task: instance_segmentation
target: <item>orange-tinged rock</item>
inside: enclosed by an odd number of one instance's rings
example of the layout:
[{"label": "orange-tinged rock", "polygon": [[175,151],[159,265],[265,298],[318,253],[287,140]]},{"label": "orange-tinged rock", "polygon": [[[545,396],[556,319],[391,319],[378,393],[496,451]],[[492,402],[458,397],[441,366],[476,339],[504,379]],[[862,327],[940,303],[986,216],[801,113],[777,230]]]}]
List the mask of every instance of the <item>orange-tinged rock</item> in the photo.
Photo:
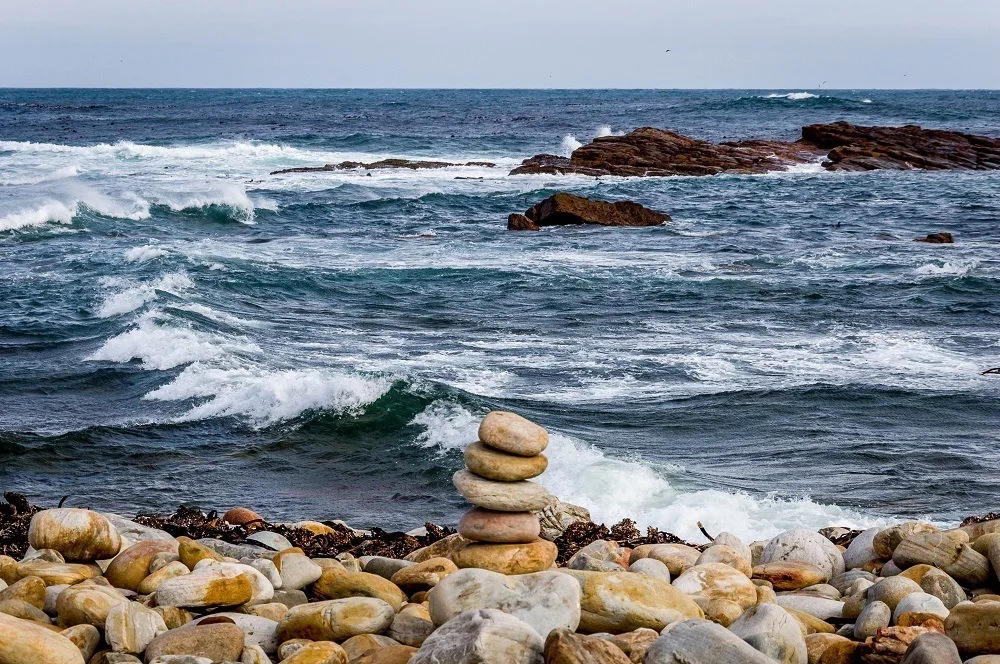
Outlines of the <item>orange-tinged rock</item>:
[{"label": "orange-tinged rock", "polygon": [[137,591],[139,584],[149,575],[149,567],[152,560],[158,553],[178,553],[178,543],[174,540],[147,540],[135,544],[124,550],[112,560],[105,572],[105,576],[114,587]]},{"label": "orange-tinged rock", "polygon": [[45,605],[46,590],[46,585],[41,578],[34,576],[27,576],[0,591],[0,601],[9,600],[19,600],[24,601],[39,609],[43,609]]},{"label": "orange-tinged rock", "polygon": [[0,612],[8,615],[27,620],[30,620],[47,624],[51,622],[48,616],[40,609],[20,599],[8,599],[6,600],[0,600]]},{"label": "orange-tinged rock", "polygon": [[659,630],[671,623],[690,618],[704,618],[704,612],[691,598],[662,579],[629,572],[597,572],[565,570],[565,573],[577,579],[581,586],[581,616],[578,631],[589,633],[603,632],[614,633],[630,632],[640,628]]},{"label": "orange-tinged rock", "polygon": [[451,558],[454,551],[468,544],[472,541],[459,535],[461,534],[455,533],[433,543],[427,546],[414,551],[404,557],[405,560],[413,562],[421,562],[430,558],[439,557]]},{"label": "orange-tinged rock", "polygon": [[58,508],[38,512],[31,519],[28,535],[29,544],[37,550],[52,549],[59,552],[68,562],[88,562],[110,558],[118,554],[122,543],[121,538],[117,530],[106,517],[94,511],[75,508]]},{"label": "orange-tinged rock", "polygon": [[776,591],[796,590],[823,583],[827,580],[827,575],[822,569],[809,563],[781,561],[759,565],[753,568],[752,573],[753,578],[769,581]]},{"label": "orange-tinged rock", "polygon": [[424,590],[436,586],[441,579],[458,570],[457,565],[447,558],[432,558],[420,563],[400,569],[391,577],[391,582],[406,591]]},{"label": "orange-tinged rock", "polygon": [[461,536],[473,541],[497,543],[524,543],[536,541],[540,536],[540,523],[538,517],[529,512],[504,512],[489,510],[482,508],[476,508],[463,515],[458,524],[458,531]]},{"label": "orange-tinged rock", "polygon": [[356,660],[352,660],[350,664],[407,664],[417,652],[417,648],[400,644],[389,646],[368,652]]},{"label": "orange-tinged rock", "polygon": [[281,664],[347,664],[349,660],[346,652],[343,647],[331,641],[315,641],[305,645],[297,650],[288,658],[281,660]]},{"label": "orange-tinged rock", "polygon": [[208,559],[220,562],[224,561],[224,557],[205,545],[186,537],[180,537],[177,541],[179,542],[178,551],[179,560],[186,565],[189,569],[193,570],[198,562],[204,559]]},{"label": "orange-tinged rock", "polygon": [[686,569],[694,565],[701,553],[697,548],[681,544],[666,544],[648,544],[635,547],[629,555],[629,565],[642,558],[652,558],[664,563],[668,568],[672,577],[677,577]]},{"label": "orange-tinged rock", "polygon": [[365,597],[348,598],[315,602],[292,607],[278,625],[278,636],[283,643],[294,639],[327,640],[344,640],[360,634],[377,634],[383,632],[392,624],[395,614],[393,608],[382,600]]},{"label": "orange-tinged rock", "polygon": [[731,567],[720,563],[710,563],[691,567],[672,582],[674,587],[687,594],[700,603],[718,599],[734,602],[745,609],[755,605],[757,598],[756,587],[748,577]]},{"label": "orange-tinged rock", "polygon": [[530,479],[542,474],[547,469],[547,458],[541,454],[528,457],[510,454],[494,449],[480,442],[475,442],[464,449],[464,458],[468,469],[477,475],[490,479],[501,481],[516,481]]},{"label": "orange-tinged rock", "polygon": [[485,569],[505,574],[523,574],[539,572],[551,568],[559,554],[555,544],[542,540],[530,543],[516,544],[470,543],[456,550],[451,554],[451,558],[459,568],[476,568]]},{"label": "orange-tinged rock", "polygon": [[824,633],[816,633],[805,636],[808,664],[855,664],[856,660],[855,653],[862,644],[839,635]]},{"label": "orange-tinged rock", "polygon": [[186,608],[203,608],[223,606],[235,606],[247,603],[253,595],[253,585],[248,575],[238,568],[215,565],[194,571],[189,574],[166,579],[156,589],[156,601],[159,606],[172,606]]},{"label": "orange-tinged rock", "polygon": [[114,589],[88,580],[69,587],[62,591],[56,599],[56,607],[60,626],[67,627],[82,624],[90,624],[103,629],[109,612],[115,606],[130,601]]},{"label": "orange-tinged rock", "polygon": [[548,664],[631,664],[630,659],[611,641],[575,633],[564,628],[551,631],[545,642],[544,658]]},{"label": "orange-tinged rock", "polygon": [[324,570],[324,575],[315,583],[311,586],[315,594],[322,599],[335,599],[368,597],[379,599],[389,604],[395,612],[407,602],[407,597],[402,590],[390,581],[377,575],[361,572],[346,572],[327,576]]},{"label": "orange-tinged rock", "polygon": [[244,507],[234,507],[226,512],[223,516],[223,520],[227,523],[234,525],[245,525],[252,522],[259,521],[263,521],[262,517],[254,511]]},{"label": "orange-tinged rock", "polygon": [[85,664],[81,651],[70,639],[39,624],[0,613],[0,662],[7,664]]},{"label": "orange-tinged rock", "polygon": [[544,428],[514,413],[502,411],[492,411],[485,416],[479,427],[479,440],[486,445],[495,449],[512,454],[529,457],[540,454],[547,446],[549,441],[547,433]]}]

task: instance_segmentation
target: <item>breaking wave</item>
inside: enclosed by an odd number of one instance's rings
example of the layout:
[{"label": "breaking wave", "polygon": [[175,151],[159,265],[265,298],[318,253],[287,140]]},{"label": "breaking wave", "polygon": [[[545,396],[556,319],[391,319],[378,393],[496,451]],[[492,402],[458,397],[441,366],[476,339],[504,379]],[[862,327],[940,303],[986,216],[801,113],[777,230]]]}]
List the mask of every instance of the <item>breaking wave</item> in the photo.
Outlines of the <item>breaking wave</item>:
[{"label": "breaking wave", "polygon": [[[704,540],[697,526],[699,521],[711,532],[727,530],[749,541],[769,538],[782,531],[797,528],[820,528],[831,525],[865,528],[888,523],[888,519],[866,515],[851,509],[817,503],[806,497],[785,497],[708,489],[680,488],[676,478],[684,473],[682,468],[665,464],[653,465],[642,460],[611,457],[590,443],[562,433],[550,431],[550,443],[545,453],[549,460],[548,470],[537,480],[562,500],[587,507],[594,521],[610,525],[626,518],[634,520],[640,528],[655,526],[691,541]],[[438,399],[413,419],[412,423],[425,429],[417,438],[418,445],[438,450],[442,454],[460,450],[477,439],[478,426],[484,412],[474,412],[457,403]]]}]

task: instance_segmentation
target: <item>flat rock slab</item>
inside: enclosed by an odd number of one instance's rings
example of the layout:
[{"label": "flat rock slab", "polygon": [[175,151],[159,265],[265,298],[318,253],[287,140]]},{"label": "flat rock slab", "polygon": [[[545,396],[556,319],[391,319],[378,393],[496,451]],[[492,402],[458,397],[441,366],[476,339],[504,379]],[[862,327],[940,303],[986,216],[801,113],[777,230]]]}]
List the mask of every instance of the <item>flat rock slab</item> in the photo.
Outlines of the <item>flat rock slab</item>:
[{"label": "flat rock slab", "polygon": [[493,162],[478,161],[459,163],[436,161],[425,161],[391,158],[369,163],[346,161],[336,164],[328,164],[317,167],[298,167],[278,170],[270,173],[272,175],[295,173],[354,170],[403,169],[413,170],[434,169],[458,166],[475,166],[491,168],[496,166]]}]

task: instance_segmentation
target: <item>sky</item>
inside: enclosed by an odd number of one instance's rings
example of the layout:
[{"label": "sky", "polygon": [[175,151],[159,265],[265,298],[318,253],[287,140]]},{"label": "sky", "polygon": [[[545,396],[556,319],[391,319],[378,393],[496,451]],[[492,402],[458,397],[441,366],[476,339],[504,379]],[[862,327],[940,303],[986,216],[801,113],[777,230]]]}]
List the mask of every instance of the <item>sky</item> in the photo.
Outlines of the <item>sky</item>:
[{"label": "sky", "polygon": [[765,89],[866,88],[1000,88],[1000,0],[632,0],[260,0],[0,0],[0,87],[355,87],[536,88],[761,88]]}]

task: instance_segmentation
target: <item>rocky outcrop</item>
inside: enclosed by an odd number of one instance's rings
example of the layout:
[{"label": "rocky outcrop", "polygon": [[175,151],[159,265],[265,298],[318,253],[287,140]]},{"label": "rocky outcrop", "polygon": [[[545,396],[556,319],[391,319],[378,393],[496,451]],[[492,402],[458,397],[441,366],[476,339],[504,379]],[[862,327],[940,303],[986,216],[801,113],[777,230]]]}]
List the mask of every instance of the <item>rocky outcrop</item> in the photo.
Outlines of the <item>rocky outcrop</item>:
[{"label": "rocky outcrop", "polygon": [[345,161],[338,164],[328,164],[318,167],[299,167],[279,170],[269,173],[275,175],[294,173],[301,173],[350,170],[408,169],[413,170],[434,169],[458,166],[464,166],[495,167],[495,163],[482,161],[475,161],[463,163],[458,163],[438,161],[426,161],[391,158],[369,163],[350,161]]},{"label": "rocky outcrop", "polygon": [[940,130],[925,129],[912,125],[900,127],[870,127],[854,125],[846,122],[836,122],[828,124],[816,124],[803,127],[801,141],[829,151],[824,166],[830,170],[857,171],[880,170],[1000,170],[1000,139]]},{"label": "rocky outcrop", "polygon": [[930,233],[923,238],[918,238],[914,241],[925,243],[938,244],[950,244],[954,243],[953,234],[946,232]]},{"label": "rocky outcrop", "polygon": [[631,227],[657,226],[671,220],[669,215],[650,209],[632,201],[604,202],[564,193],[558,193],[529,208],[524,214],[512,214],[508,219],[508,230],[538,230],[546,226],[592,224],[604,226]]},{"label": "rocky outcrop", "polygon": [[762,173],[782,169],[790,165],[816,160],[822,155],[817,147],[809,144],[772,141],[752,141],[718,144],[685,136],[671,131],[643,126],[623,136],[598,137],[591,143],[575,150],[570,158],[559,158],[552,155],[540,155],[526,160],[511,172],[512,175],[536,173],[631,176],[710,175],[727,172],[748,173]]},{"label": "rocky outcrop", "polygon": [[578,148],[569,158],[543,154],[527,159],[510,174],[530,174],[534,173],[633,176],[704,175],[724,173],[751,174],[782,170],[792,165],[826,158],[822,165],[832,171],[899,170],[1000,170],[1000,139],[911,126],[897,127],[867,127],[844,122],[803,126],[801,139],[794,142],[761,140],[715,143],[685,136],[668,130],[643,127],[622,136],[597,137],[592,143]]}]

